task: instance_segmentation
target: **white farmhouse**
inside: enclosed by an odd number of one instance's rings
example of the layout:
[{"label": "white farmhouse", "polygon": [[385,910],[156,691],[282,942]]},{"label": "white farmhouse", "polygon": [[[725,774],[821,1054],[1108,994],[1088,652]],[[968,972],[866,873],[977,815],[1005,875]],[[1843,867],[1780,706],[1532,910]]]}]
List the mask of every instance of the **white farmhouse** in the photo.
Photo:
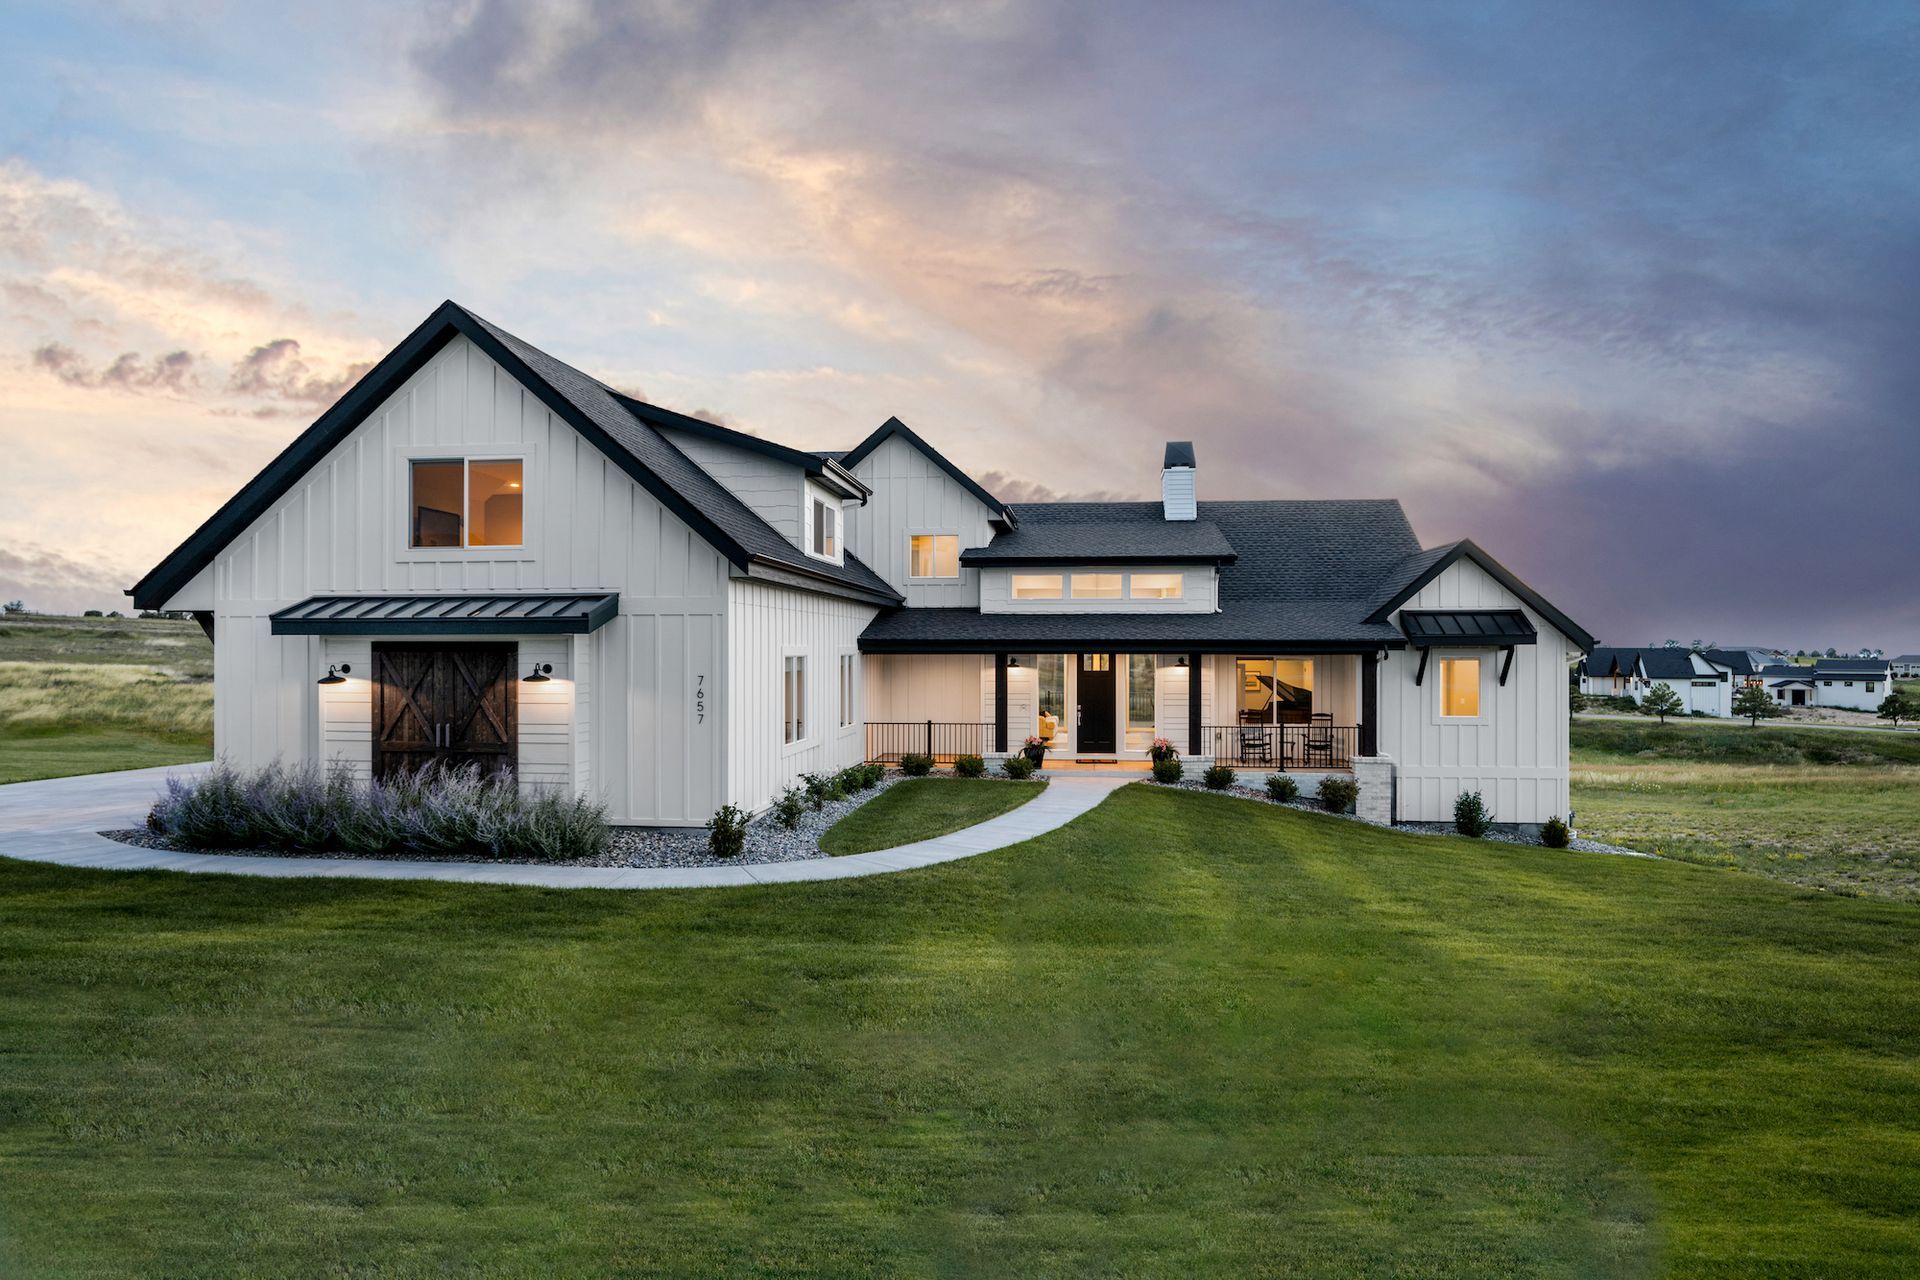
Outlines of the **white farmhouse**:
[{"label": "white farmhouse", "polygon": [[1640,703],[1655,686],[1667,686],[1680,698],[1682,713],[1721,717],[1730,716],[1736,666],[1744,665],[1744,655],[1669,647],[1625,648],[1600,647],[1593,649],[1579,667],[1580,692],[1592,695],[1624,696]]},{"label": "white farmhouse", "polygon": [[344,760],[364,776],[440,761],[469,763],[603,799],[618,824],[694,825],[728,802],[759,810],[802,773],[910,752],[1003,754],[1038,736],[1057,760],[1144,763],[1156,737],[1198,762],[1358,778],[1364,813],[1420,820],[1446,818],[1461,790],[1480,790],[1502,820],[1533,824],[1568,811],[1567,665],[1593,644],[1586,632],[1470,541],[1423,549],[1397,501],[1205,500],[1191,444],[1167,446],[1160,502],[1004,504],[896,419],[842,454],[800,450],[649,405],[614,390],[448,302],[131,591],[138,607],[192,611],[215,641],[216,751],[235,764]]},{"label": "white farmhouse", "polygon": [[1813,666],[1793,665],[1764,668],[1759,677],[1778,702],[1789,707],[1810,706],[1875,711],[1891,689],[1892,666],[1886,659],[1833,659],[1821,658]]}]

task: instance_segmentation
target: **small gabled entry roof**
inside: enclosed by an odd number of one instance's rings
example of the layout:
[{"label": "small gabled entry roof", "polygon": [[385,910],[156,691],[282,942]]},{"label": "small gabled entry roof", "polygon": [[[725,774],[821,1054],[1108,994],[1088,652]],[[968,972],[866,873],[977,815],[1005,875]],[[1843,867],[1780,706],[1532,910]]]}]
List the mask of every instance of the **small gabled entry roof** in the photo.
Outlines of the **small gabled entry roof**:
[{"label": "small gabled entry roof", "polygon": [[129,592],[137,608],[160,608],[382,404],[385,399],[456,336],[465,336],[745,575],[759,571],[795,585],[880,604],[899,604],[903,597],[850,553],[842,565],[811,558],[775,530],[732,492],[687,457],[609,387],[498,328],[452,301],[446,301],[349,391]]},{"label": "small gabled entry roof", "polygon": [[1453,564],[1465,558],[1473,562],[1550,623],[1584,652],[1593,652],[1595,638],[1470,540],[1463,539],[1458,542],[1424,550],[1410,556],[1383,580],[1383,589],[1369,618],[1373,622],[1384,622],[1399,608]]},{"label": "small gabled entry roof", "polygon": [[588,634],[612,619],[619,609],[617,592],[576,594],[472,593],[449,595],[326,595],[312,597],[271,614],[271,633],[277,635],[552,634]]}]

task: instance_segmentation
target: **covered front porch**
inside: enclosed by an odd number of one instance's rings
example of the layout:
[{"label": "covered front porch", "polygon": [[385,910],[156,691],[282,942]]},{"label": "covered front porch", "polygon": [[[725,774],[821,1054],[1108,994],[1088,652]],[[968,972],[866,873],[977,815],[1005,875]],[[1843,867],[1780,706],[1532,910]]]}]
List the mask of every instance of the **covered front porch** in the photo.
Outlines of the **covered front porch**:
[{"label": "covered front porch", "polygon": [[1372,755],[1376,652],[1147,652],[1112,645],[1091,652],[871,653],[864,660],[867,757],[891,763],[905,754],[927,754],[944,763],[966,753],[990,757],[1021,750],[1032,739],[1046,748],[1049,768],[1146,767],[1158,739],[1189,761],[1256,771],[1349,771],[1356,756]]}]

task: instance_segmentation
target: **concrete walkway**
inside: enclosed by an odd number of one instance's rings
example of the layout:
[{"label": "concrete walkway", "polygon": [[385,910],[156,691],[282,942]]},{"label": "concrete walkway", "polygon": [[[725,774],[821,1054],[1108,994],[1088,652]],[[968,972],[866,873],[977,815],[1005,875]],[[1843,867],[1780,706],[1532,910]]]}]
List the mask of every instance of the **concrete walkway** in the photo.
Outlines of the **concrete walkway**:
[{"label": "concrete walkway", "polygon": [[688,868],[554,867],[536,865],[194,854],[139,848],[100,836],[98,830],[142,827],[149,806],[166,777],[203,771],[205,764],[81,776],[0,786],[0,856],[105,871],[143,869],[281,877],[331,877],[528,885],[553,888],[637,889],[722,887],[839,879],[913,869],[996,850],[1052,831],[1093,808],[1132,778],[1111,776],[1055,777],[1035,799],[1008,813],[954,833],[882,851],[773,864]]}]

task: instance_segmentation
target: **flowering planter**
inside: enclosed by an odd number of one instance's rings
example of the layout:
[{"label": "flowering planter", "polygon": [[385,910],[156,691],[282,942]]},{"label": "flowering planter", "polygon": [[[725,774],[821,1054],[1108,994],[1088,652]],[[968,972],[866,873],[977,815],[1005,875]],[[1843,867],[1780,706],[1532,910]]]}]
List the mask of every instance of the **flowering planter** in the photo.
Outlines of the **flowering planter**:
[{"label": "flowering planter", "polygon": [[1021,751],[1036,769],[1042,767],[1047,751],[1046,746],[1025,746]]}]

